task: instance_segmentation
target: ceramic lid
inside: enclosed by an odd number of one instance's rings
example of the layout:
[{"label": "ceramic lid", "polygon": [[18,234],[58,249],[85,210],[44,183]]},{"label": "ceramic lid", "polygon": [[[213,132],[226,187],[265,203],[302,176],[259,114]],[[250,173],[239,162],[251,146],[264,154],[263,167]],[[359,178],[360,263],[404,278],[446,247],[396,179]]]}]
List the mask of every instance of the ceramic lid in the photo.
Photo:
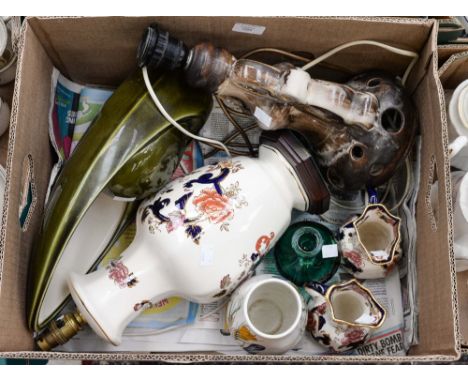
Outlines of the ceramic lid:
[{"label": "ceramic lid", "polygon": [[266,145],[275,149],[280,152],[293,169],[302,185],[307,195],[309,202],[308,212],[315,214],[321,214],[327,211],[329,207],[330,195],[327,186],[311,153],[296,135],[290,130],[277,130],[275,131],[263,131],[260,140],[260,145]]}]

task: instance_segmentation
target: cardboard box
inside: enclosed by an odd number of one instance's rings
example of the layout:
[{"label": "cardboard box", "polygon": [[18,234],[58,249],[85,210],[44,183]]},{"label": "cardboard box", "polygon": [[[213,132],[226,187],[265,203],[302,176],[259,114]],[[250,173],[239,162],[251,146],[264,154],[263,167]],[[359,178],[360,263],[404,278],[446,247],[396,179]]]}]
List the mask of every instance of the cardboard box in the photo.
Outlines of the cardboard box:
[{"label": "cardboard box", "polygon": [[[172,362],[317,362],[359,363],[450,362],[460,358],[460,348],[454,262],[452,247],[452,226],[447,127],[442,121],[443,91],[437,75],[437,29],[434,21],[388,18],[331,18],[283,17],[279,18],[249,17],[158,17],[55,18],[31,17],[24,23],[20,45],[19,64],[13,104],[13,112],[8,159],[8,177],[0,245],[0,279],[1,283],[0,306],[0,357],[131,360],[154,360]],[[273,47],[296,51],[309,52],[317,56],[341,44],[356,40],[372,39],[398,47],[419,52],[420,57],[408,81],[408,88],[418,110],[423,143],[421,183],[417,208],[418,229],[417,260],[418,273],[419,345],[413,347],[407,357],[333,356],[306,356],[296,357],[255,355],[229,356],[209,353],[64,353],[35,351],[31,334],[26,327],[25,296],[28,262],[35,236],[42,220],[44,200],[52,163],[48,131],[48,115],[50,95],[50,76],[54,65],[65,75],[77,82],[117,86],[135,67],[136,49],[144,28],[154,21],[190,45],[205,39],[226,48],[236,55],[258,47]],[[331,58],[329,63],[355,73],[377,68],[401,75],[408,64],[408,59],[373,46],[360,46],[350,48]],[[22,186],[21,169],[23,161],[29,154],[32,159],[37,202],[27,229],[21,231],[18,221],[19,192]],[[436,178],[440,183],[438,198],[441,212],[436,218],[430,206],[430,188]],[[265,27],[262,34],[249,34],[232,31],[236,22]]]},{"label": "cardboard box", "polygon": [[447,62],[447,61],[453,54],[460,53],[468,51],[468,44],[448,44],[444,45],[439,45],[438,48],[438,59],[439,67],[440,67]]},{"label": "cardboard box", "polygon": [[[468,45],[464,45],[464,49],[460,49],[460,46],[448,46],[444,47],[444,54],[451,54],[439,71],[440,79],[444,89],[453,89],[464,80],[468,79]],[[468,354],[468,271],[457,273],[458,305],[460,324],[461,343],[463,352]],[[442,111],[442,118],[445,125],[448,119],[445,107]]]}]

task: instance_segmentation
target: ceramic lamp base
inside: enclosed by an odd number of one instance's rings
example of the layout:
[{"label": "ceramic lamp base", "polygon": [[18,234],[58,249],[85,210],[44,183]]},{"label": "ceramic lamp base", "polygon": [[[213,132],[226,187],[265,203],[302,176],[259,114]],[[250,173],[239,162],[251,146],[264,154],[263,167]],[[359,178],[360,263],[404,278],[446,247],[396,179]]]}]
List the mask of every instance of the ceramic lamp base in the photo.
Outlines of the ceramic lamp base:
[{"label": "ceramic lamp base", "polygon": [[[114,334],[109,330],[105,331],[101,326],[102,318],[99,317],[99,310],[92,309],[93,305],[88,301],[86,301],[84,296],[89,295],[85,293],[80,286],[83,276],[73,273],[71,273],[68,280],[68,283],[71,295],[81,315],[95,332],[99,336],[116,346],[121,343],[121,336]],[[115,329],[113,333],[119,333]]]}]

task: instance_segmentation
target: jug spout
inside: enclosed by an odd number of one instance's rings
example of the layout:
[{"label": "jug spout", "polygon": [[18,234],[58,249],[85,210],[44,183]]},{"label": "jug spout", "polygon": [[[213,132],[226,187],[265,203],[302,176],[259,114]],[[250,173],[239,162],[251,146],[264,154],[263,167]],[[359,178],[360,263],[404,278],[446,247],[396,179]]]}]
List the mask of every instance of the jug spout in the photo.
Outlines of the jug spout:
[{"label": "jug spout", "polygon": [[328,288],[327,286],[320,283],[314,282],[310,282],[305,285],[305,290],[313,299],[311,308],[314,308],[323,304],[327,302],[326,297],[325,299],[326,292]]}]

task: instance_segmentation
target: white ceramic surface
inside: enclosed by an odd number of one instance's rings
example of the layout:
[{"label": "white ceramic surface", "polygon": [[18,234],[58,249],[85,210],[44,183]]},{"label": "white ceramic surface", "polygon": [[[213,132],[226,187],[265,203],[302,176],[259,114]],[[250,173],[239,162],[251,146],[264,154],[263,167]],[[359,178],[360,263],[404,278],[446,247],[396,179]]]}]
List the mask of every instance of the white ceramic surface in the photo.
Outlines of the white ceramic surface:
[{"label": "white ceramic surface", "polygon": [[120,201],[116,201],[104,193],[99,195],[87,211],[68,244],[65,249],[60,259],[50,275],[48,285],[43,298],[38,309],[38,321],[40,326],[44,325],[63,305],[66,300],[69,296],[69,290],[67,284],[67,277],[71,271],[82,273],[88,272],[96,262],[106,247],[116,231],[124,213],[127,203]]},{"label": "white ceramic surface", "polygon": [[382,325],[386,316],[385,310],[375,299],[372,294],[357,281],[353,279],[349,281],[328,287],[317,283],[310,283],[305,289],[312,297],[312,301],[309,305],[309,312],[307,329],[316,340],[323,345],[332,349],[337,352],[344,352],[366,343],[371,333]]},{"label": "white ceramic surface", "polygon": [[339,249],[342,255],[342,264],[344,269],[358,279],[370,279],[383,278],[394,268],[401,255],[401,246],[400,219],[394,216],[381,204],[369,204],[360,216],[352,220],[340,228],[339,233]]},{"label": "white ceramic surface", "polygon": [[453,204],[454,216],[453,214],[454,234],[454,252],[456,264],[456,270],[459,272],[468,270],[468,173],[460,171],[452,173]]},{"label": "white ceramic surface", "polygon": [[1,136],[8,130],[10,118],[10,109],[7,103],[0,98],[0,136]]},{"label": "white ceramic surface", "polygon": [[6,49],[8,40],[8,31],[4,21],[0,17],[0,57],[3,55]]},{"label": "white ceramic surface", "polygon": [[[451,172],[452,190],[453,215],[454,237],[454,252],[456,267],[456,271],[460,272],[468,270],[468,173],[461,171]],[[438,209],[438,202],[437,198],[438,182],[436,182],[431,193],[431,198],[432,206],[436,213]]]},{"label": "white ceramic surface", "polygon": [[195,302],[206,303],[215,301],[230,294],[241,282],[251,275],[253,268],[289,225],[292,207],[303,211],[308,208],[308,199],[293,169],[279,152],[269,146],[261,145],[258,159],[241,157],[211,166],[206,166],[185,177],[174,180],[153,197],[142,203],[137,214],[137,233],[134,241],[118,260],[113,261],[109,266],[87,275],[72,274],[69,279],[69,287],[78,308],[95,332],[112,343],[119,344],[123,330],[141,311],[150,302],[156,302],[166,297],[179,296]]},{"label": "white ceramic surface", "polygon": [[299,343],[303,336],[307,319],[307,310],[303,299],[294,285],[283,278],[273,275],[261,275],[253,277],[241,285],[233,294],[227,308],[226,315],[226,323],[230,333],[246,351],[252,354],[281,354],[293,349]]},{"label": "white ceramic surface", "polygon": [[[466,171],[455,171],[451,173],[452,199],[453,206],[454,248],[454,254],[457,273],[468,270],[468,176]],[[462,151],[467,148],[468,138],[464,136],[458,136],[449,146],[449,157],[452,162],[464,157]],[[431,187],[431,203],[433,211],[436,216],[440,213],[439,208],[438,196],[439,192],[439,184],[437,180]]]},{"label": "white ceramic surface", "polygon": [[3,19],[0,19],[0,85],[6,84],[14,80],[16,73],[17,55],[13,53],[11,45],[10,30],[5,23]]},{"label": "white ceramic surface", "polygon": [[[448,106],[448,118],[449,138],[452,142],[458,137],[463,136],[468,137],[468,79],[457,86],[457,88],[453,91],[446,91],[446,103]],[[467,171],[468,171],[468,146],[465,146],[453,157],[451,162],[454,167]]]}]

